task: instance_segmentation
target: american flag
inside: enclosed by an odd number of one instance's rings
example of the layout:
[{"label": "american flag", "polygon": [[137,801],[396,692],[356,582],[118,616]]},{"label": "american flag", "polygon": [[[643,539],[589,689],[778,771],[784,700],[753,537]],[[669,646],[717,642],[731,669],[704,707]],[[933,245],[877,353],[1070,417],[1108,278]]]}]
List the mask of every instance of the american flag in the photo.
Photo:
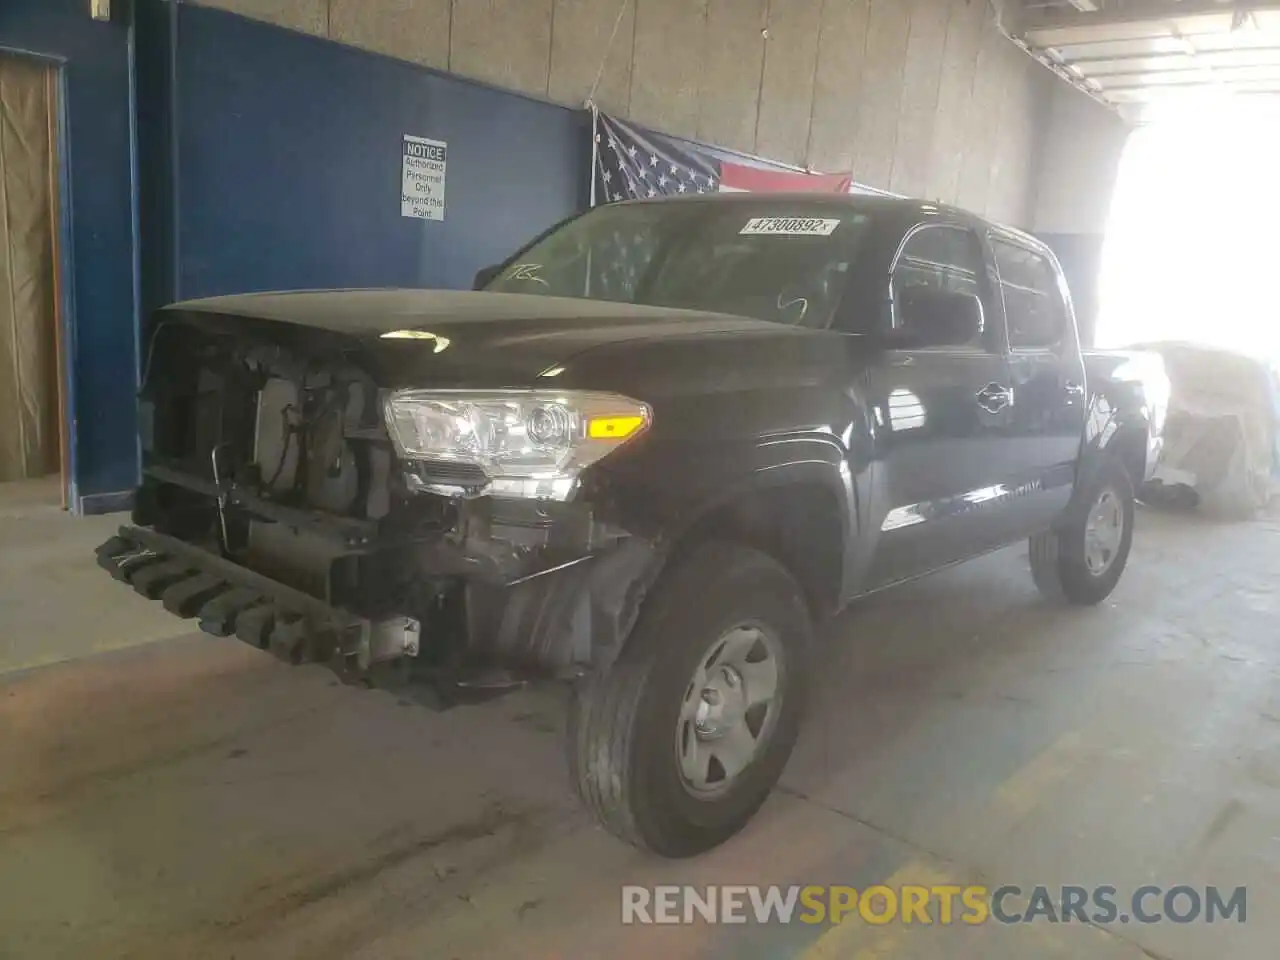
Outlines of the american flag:
[{"label": "american flag", "polygon": [[599,113],[595,133],[597,144],[597,201],[609,202],[629,199],[716,192],[720,184],[720,165],[713,157],[689,149],[668,138],[647,133]]},{"label": "american flag", "polygon": [[595,150],[595,200],[596,204],[623,200],[721,192],[786,191],[848,193],[853,186],[851,176],[812,174],[759,161],[752,164],[736,162],[721,157],[713,150],[645,130],[597,111],[594,124]]},{"label": "american flag", "polygon": [[[596,111],[593,126],[595,140],[594,203],[598,205],[624,200],[728,192],[774,192],[785,191],[847,193],[861,190],[848,176],[811,174],[757,160],[750,164],[735,161],[721,151],[645,130]],[[634,301],[638,285],[652,263],[660,238],[654,219],[636,210],[629,216],[615,220],[595,237],[586,284],[586,295],[611,300]]]},{"label": "american flag", "polygon": [[634,301],[638,284],[651,265],[657,246],[658,237],[648,224],[619,223],[606,235],[598,238],[593,254],[593,262],[587,293],[608,300]]}]

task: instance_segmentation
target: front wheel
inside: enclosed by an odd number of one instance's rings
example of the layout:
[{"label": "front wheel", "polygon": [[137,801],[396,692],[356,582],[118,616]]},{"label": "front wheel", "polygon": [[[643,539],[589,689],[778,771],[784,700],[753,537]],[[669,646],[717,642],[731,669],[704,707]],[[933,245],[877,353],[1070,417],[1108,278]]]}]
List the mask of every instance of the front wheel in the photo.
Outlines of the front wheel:
[{"label": "front wheel", "polygon": [[579,795],[604,827],[627,842],[669,857],[691,856],[719,845],[741,829],[763,803],[780,776],[796,739],[804,700],[804,666],[811,628],[801,589],[785,569],[767,555],[737,544],[708,542],[676,564],[656,585],[618,662],[579,690],[570,716],[568,746],[571,774]]},{"label": "front wheel", "polygon": [[1126,565],[1131,546],[1135,511],[1132,483],[1119,458],[1108,457],[1088,484],[1077,504],[1072,506],[1065,522],[1053,530],[1038,534],[1030,538],[1030,563],[1034,581],[1043,594],[1081,605],[1098,604],[1114,590]]}]

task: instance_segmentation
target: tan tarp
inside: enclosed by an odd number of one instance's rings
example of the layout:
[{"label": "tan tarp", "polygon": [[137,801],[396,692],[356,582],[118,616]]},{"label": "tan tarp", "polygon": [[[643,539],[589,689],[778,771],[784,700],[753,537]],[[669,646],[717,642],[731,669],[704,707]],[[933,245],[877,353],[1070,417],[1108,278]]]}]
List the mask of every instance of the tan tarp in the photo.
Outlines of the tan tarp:
[{"label": "tan tarp", "polygon": [[1222,349],[1179,342],[1145,344],[1141,348],[1161,353],[1172,389],[1164,435],[1164,447],[1156,477],[1165,482],[1175,480],[1192,486],[1204,507],[1233,516],[1250,516],[1268,502],[1272,488],[1274,418],[1271,390],[1266,367],[1254,358]]},{"label": "tan tarp", "polygon": [[20,57],[0,55],[0,481],[42,476],[59,470],[59,437],[56,323],[54,284],[51,124],[52,100],[51,70],[46,66]]}]

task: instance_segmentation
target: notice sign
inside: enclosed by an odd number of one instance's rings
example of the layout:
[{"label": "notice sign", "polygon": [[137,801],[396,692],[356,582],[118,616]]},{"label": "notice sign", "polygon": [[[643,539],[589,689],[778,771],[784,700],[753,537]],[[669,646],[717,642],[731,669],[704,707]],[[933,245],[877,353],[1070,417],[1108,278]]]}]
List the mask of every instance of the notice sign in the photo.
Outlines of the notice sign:
[{"label": "notice sign", "polygon": [[402,180],[401,213],[404,217],[443,221],[445,214],[446,165],[447,143],[408,135],[404,135],[402,150]]}]

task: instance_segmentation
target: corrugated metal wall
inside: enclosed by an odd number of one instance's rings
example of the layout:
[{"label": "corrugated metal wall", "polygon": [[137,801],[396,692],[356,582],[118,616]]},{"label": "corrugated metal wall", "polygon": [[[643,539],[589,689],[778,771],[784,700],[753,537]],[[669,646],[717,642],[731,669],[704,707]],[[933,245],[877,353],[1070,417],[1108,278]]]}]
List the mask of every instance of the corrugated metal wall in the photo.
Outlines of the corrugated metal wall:
[{"label": "corrugated metal wall", "polygon": [[873,186],[953,202],[1000,220],[1030,226],[1039,123],[1054,78],[998,33],[986,0],[628,0],[396,0],[203,0],[209,5],[570,104],[580,104],[601,74],[596,99],[603,108],[668,132],[826,171],[852,171],[856,179]]},{"label": "corrugated metal wall", "polygon": [[1032,227],[1054,250],[1061,262],[1070,285],[1084,343],[1093,343],[1099,305],[1100,269],[1113,189],[1131,128],[1117,113],[1106,109],[1082,93],[1062,84],[1053,91],[1045,134]]}]

